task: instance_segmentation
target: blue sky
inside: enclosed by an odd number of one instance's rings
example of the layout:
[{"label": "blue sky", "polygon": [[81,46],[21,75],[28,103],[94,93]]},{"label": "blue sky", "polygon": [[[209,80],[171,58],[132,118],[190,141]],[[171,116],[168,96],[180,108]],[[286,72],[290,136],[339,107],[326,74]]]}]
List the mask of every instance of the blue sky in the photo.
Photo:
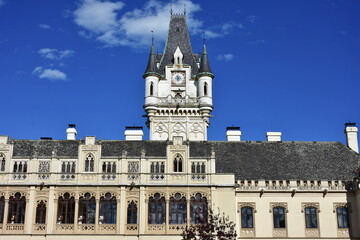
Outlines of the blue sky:
[{"label": "blue sky", "polygon": [[[298,0],[290,1],[286,0],[198,1],[186,1],[188,22],[194,52],[200,52],[202,44],[202,31],[206,33],[206,40],[211,66],[215,75],[213,92],[215,108],[209,129],[209,140],[224,140],[226,126],[241,126],[243,140],[265,140],[265,131],[282,131],[284,141],[338,141],[345,142],[344,123],[349,121],[360,122],[359,100],[360,78],[360,1],[352,0]],[[148,139],[148,132],[143,115],[144,85],[142,75],[146,67],[151,39],[150,31],[154,30],[157,51],[162,53],[169,20],[169,1],[160,1],[40,0],[27,1],[13,0],[0,0],[0,55],[1,107],[0,134],[17,139],[37,139],[46,135],[57,139],[66,139],[65,131],[69,122],[77,124],[78,138],[96,134],[98,139],[123,139],[124,127],[128,125],[143,125]],[[184,1],[172,1],[173,12],[183,12]]]}]

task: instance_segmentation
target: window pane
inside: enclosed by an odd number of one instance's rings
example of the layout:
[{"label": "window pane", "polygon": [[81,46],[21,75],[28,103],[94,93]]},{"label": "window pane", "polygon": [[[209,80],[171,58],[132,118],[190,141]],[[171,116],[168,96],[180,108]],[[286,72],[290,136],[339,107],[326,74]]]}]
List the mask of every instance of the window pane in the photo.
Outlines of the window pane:
[{"label": "window pane", "polygon": [[306,228],[317,228],[317,209],[313,207],[308,207],[310,208],[306,208],[305,211]]},{"label": "window pane", "polygon": [[241,216],[242,224],[242,228],[253,228],[253,208],[249,207],[245,207],[241,209]]}]

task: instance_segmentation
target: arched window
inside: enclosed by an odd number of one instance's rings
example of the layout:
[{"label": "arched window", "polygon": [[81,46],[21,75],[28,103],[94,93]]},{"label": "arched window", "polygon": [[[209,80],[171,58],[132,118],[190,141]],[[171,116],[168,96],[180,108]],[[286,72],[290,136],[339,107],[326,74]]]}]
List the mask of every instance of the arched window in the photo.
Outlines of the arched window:
[{"label": "arched window", "polygon": [[116,197],[109,193],[106,193],[104,197],[103,195],[100,199],[100,204],[99,219],[99,223],[102,224],[116,224],[116,220],[117,204]]},{"label": "arched window", "polygon": [[336,209],[337,215],[338,228],[349,228],[348,219],[348,208],[346,207],[339,207]]},{"label": "arched window", "polygon": [[285,228],[286,226],[285,216],[286,210],[284,207],[274,207],[273,210],[273,216],[274,224],[274,228]]},{"label": "arched window", "polygon": [[128,201],[127,214],[127,224],[137,224],[137,203],[134,201],[130,201],[129,203]]},{"label": "arched window", "polygon": [[2,224],[4,219],[4,215],[5,203],[5,199],[3,195],[1,198],[0,196],[0,224]]},{"label": "arched window", "polygon": [[173,166],[174,164],[174,172],[182,172],[183,160],[180,154],[177,154],[174,159]]},{"label": "arched window", "polygon": [[169,224],[186,224],[187,206],[185,197],[181,197],[181,194],[177,193],[176,192],[175,196],[170,198],[169,207]]},{"label": "arched window", "polygon": [[10,197],[9,200],[9,206],[8,223],[23,224],[25,220],[26,199],[25,196],[21,196],[21,195],[18,191],[15,195]]},{"label": "arched window", "polygon": [[91,194],[86,192],[84,196],[79,198],[79,208],[78,217],[79,215],[78,222],[80,224],[95,224],[95,223],[96,201],[94,196],[91,196]]},{"label": "arched window", "polygon": [[42,200],[37,203],[36,214],[36,219],[35,223],[38,224],[45,224],[46,222],[46,202]]},{"label": "arched window", "polygon": [[85,162],[85,172],[94,172],[94,158],[92,154],[90,154],[86,157]]},{"label": "arched window", "polygon": [[241,227],[244,228],[253,228],[253,214],[254,212],[252,207],[242,207],[241,210]]},{"label": "arched window", "polygon": [[207,223],[208,211],[207,199],[199,193],[198,193],[193,197],[191,197],[190,202],[190,219],[192,224]]},{"label": "arched window", "polygon": [[70,197],[70,195],[69,193],[65,193],[64,195],[59,197],[58,202],[58,214],[57,223],[60,224],[73,224],[74,222],[75,202],[74,197]]},{"label": "arched window", "polygon": [[150,95],[154,95],[153,89],[154,87],[153,86],[153,82],[151,82],[150,85],[150,92],[149,90],[150,94]]},{"label": "arched window", "polygon": [[5,155],[2,153],[0,153],[0,165],[1,163],[0,171],[3,172],[5,171],[5,167],[6,163]]},{"label": "arched window", "polygon": [[204,96],[207,96],[208,94],[208,85],[205,81],[204,86]]},{"label": "arched window", "polygon": [[306,228],[318,228],[317,215],[317,208],[315,207],[306,207],[305,210],[305,214]]},{"label": "arched window", "polygon": [[155,196],[149,198],[148,211],[148,223],[151,224],[163,224],[165,223],[166,209],[165,202],[165,198],[160,196],[159,192],[153,195]]}]

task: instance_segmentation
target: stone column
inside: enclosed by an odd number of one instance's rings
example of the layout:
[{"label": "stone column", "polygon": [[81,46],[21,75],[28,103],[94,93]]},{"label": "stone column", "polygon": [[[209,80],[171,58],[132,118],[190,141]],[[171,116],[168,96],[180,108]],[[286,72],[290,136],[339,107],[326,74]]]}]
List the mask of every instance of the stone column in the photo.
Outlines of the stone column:
[{"label": "stone column", "polygon": [[26,234],[31,234],[34,220],[34,209],[36,209],[35,198],[35,186],[31,186],[29,192],[29,199],[26,199],[25,219],[25,229],[24,229]]},{"label": "stone column", "polygon": [[121,187],[120,190],[120,199],[117,199],[117,214],[116,214],[118,221],[116,221],[116,227],[118,233],[123,234],[125,233],[126,217],[127,210],[126,205],[126,189],[125,187]]},{"label": "stone column", "polygon": [[75,206],[74,221],[74,233],[76,233],[77,232],[78,220],[79,203],[79,199],[77,197],[79,196],[76,196],[75,202]]},{"label": "stone column", "polygon": [[54,190],[54,186],[50,186],[49,191],[48,203],[46,217],[46,222],[47,224],[46,229],[46,233],[49,234],[53,233],[54,229],[54,220],[56,225],[57,217],[57,208],[55,208],[55,198],[54,194],[55,194]]},{"label": "stone column", "polygon": [[5,204],[4,211],[3,226],[3,233],[6,232],[6,226],[8,222],[8,217],[9,201],[9,195],[5,195]]},{"label": "stone column", "polygon": [[95,233],[98,232],[99,219],[99,215],[100,209],[99,210],[100,205],[100,203],[99,205],[100,200],[97,195],[96,202],[95,217]]},{"label": "stone column", "polygon": [[139,235],[144,234],[146,230],[147,221],[146,214],[146,209],[147,199],[145,199],[145,187],[142,187],[141,185],[139,194],[138,213]]}]

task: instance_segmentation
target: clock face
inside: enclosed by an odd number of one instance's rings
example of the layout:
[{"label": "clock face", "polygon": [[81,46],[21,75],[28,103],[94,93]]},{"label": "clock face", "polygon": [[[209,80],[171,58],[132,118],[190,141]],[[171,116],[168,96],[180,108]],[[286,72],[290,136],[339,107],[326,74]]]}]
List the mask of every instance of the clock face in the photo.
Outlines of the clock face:
[{"label": "clock face", "polygon": [[173,83],[178,84],[182,84],[184,81],[184,75],[181,73],[174,73],[172,77],[172,79]]}]

